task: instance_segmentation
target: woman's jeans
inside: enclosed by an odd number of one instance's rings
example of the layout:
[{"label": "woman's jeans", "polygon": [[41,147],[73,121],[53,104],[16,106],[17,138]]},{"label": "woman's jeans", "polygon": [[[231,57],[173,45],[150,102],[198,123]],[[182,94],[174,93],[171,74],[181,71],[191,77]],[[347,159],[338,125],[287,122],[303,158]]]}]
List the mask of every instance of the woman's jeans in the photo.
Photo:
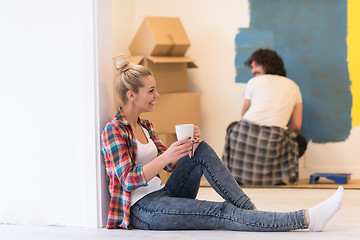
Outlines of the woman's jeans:
[{"label": "woman's jeans", "polygon": [[[145,196],[137,202],[131,208],[131,225],[135,228],[141,229],[162,230],[178,230],[223,229],[245,231],[284,231],[307,228],[305,220],[304,210],[293,212],[281,213],[256,211],[254,205],[246,194],[242,190],[210,146],[203,141],[196,150],[194,155],[191,159],[187,156],[180,159],[177,166],[167,182],[164,188]],[[195,199],[199,189],[201,178],[203,174],[214,189],[225,201],[221,202],[203,201]]]}]

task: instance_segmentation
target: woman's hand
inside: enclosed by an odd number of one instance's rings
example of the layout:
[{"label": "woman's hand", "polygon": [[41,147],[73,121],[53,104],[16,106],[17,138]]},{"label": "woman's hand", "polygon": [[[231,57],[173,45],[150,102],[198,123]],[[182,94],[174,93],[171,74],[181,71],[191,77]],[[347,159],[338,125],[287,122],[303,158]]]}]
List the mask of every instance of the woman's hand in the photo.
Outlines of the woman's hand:
[{"label": "woman's hand", "polygon": [[166,165],[171,164],[174,168],[177,163],[179,159],[185,156],[191,152],[193,141],[190,141],[190,138],[187,138],[173,143],[167,150],[152,161],[151,161],[143,166],[143,170],[145,178],[147,182],[149,181],[161,171]]},{"label": "woman's hand", "polygon": [[191,139],[190,138],[186,138],[173,143],[161,156],[165,159],[165,160],[169,165],[169,163],[176,164],[179,159],[191,153],[193,142],[189,140]]},{"label": "woman's hand", "polygon": [[193,132],[194,143],[199,143],[201,138],[201,132],[199,127],[198,126],[194,126],[194,134]]},{"label": "woman's hand", "polygon": [[194,139],[193,154],[201,141],[201,131],[199,127],[198,126],[194,126],[194,131],[193,135]]}]

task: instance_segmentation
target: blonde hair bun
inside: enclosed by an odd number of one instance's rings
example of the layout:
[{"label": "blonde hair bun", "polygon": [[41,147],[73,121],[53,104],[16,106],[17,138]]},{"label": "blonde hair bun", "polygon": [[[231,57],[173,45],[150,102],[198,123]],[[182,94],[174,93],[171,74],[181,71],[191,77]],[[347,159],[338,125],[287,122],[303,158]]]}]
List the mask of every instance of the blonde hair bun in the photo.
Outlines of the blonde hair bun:
[{"label": "blonde hair bun", "polygon": [[130,64],[127,58],[123,55],[119,55],[113,58],[113,59],[115,67],[117,70],[123,72],[129,69],[130,68]]}]

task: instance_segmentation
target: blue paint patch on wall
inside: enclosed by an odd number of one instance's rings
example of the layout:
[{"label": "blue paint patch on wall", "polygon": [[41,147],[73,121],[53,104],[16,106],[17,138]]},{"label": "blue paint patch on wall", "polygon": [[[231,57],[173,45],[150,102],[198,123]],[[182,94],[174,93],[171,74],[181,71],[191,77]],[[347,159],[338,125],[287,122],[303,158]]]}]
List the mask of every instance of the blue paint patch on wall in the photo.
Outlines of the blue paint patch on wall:
[{"label": "blue paint patch on wall", "polygon": [[235,64],[236,68],[236,82],[246,83],[249,79],[253,77],[253,76],[249,70],[249,68],[244,66],[244,62],[248,59],[252,52],[259,48],[274,48],[274,39],[273,32],[263,31],[258,30],[251,28],[252,29],[246,28],[239,28],[239,32],[236,36],[235,40],[236,52]]},{"label": "blue paint patch on wall", "polygon": [[351,115],[352,97],[350,90],[351,84],[348,71],[346,38],[347,34],[347,1],[329,0],[250,0],[250,30],[255,28],[259,31],[272,32],[274,41],[274,49],[283,57],[289,78],[293,79],[300,86],[303,97],[304,110],[303,115],[303,124],[301,132],[308,140],[319,143],[344,141],[349,135],[352,127]]}]

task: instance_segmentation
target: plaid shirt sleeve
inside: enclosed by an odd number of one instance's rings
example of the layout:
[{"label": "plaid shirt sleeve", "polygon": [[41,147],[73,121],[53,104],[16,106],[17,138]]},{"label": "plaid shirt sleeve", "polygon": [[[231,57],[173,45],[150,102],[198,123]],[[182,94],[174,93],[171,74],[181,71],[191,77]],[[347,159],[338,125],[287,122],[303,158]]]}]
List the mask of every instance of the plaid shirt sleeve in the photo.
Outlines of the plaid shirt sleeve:
[{"label": "plaid shirt sleeve", "polygon": [[106,157],[106,166],[111,166],[115,171],[120,183],[125,191],[131,191],[136,188],[147,185],[146,179],[145,179],[142,166],[135,166],[135,161],[131,160],[136,158],[129,151],[129,144],[131,140],[126,133],[125,133],[118,128],[112,125],[109,125],[104,129],[102,137],[103,147],[103,152]]}]

